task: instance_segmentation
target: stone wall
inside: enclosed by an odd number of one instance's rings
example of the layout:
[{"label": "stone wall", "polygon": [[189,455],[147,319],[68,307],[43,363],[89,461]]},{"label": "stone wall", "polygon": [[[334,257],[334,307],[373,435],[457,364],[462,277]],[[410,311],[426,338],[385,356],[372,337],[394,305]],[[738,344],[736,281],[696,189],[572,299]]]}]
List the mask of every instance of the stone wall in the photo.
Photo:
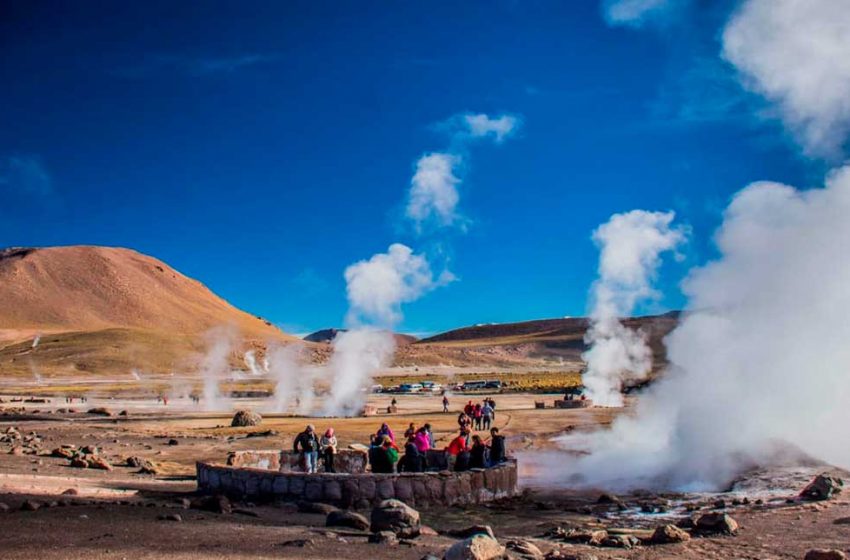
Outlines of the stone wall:
[{"label": "stone wall", "polygon": [[[304,472],[300,454],[291,451],[271,450],[257,450],[248,451],[230,452],[226,461],[228,466],[271,470],[281,472]],[[335,455],[334,468],[339,473],[360,474],[365,472],[368,461],[366,452],[348,449],[342,449]],[[318,463],[320,472],[324,472],[324,465],[321,457]]]},{"label": "stone wall", "polygon": [[303,500],[328,503],[344,507],[367,508],[387,498],[396,498],[416,507],[435,505],[447,505],[481,503],[515,495],[517,486],[517,462],[512,459],[505,463],[488,469],[475,469],[463,472],[440,472],[385,474],[310,474],[202,463],[197,463],[197,478],[199,492],[211,494],[223,494],[235,499],[243,499],[262,502]]}]

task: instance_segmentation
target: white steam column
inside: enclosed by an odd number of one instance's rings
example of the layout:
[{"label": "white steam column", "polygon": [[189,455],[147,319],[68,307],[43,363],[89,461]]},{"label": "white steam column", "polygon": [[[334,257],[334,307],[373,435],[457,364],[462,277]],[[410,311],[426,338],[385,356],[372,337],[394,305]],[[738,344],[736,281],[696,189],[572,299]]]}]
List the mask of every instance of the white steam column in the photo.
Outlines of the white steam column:
[{"label": "white steam column", "polygon": [[681,227],[670,227],[676,215],[672,212],[650,212],[642,210],[634,210],[627,213],[613,215],[608,222],[598,227],[593,234],[593,240],[600,247],[599,276],[592,289],[593,308],[590,314],[591,325],[584,338],[591,348],[582,355],[587,365],[582,377],[588,396],[596,405],[614,407],[623,406],[621,388],[625,382],[644,379],[651,371],[652,357],[645,333],[629,329],[619,319],[631,314],[639,302],[657,297],[657,293],[652,287],[663,253],[674,250],[687,239],[687,231]]}]

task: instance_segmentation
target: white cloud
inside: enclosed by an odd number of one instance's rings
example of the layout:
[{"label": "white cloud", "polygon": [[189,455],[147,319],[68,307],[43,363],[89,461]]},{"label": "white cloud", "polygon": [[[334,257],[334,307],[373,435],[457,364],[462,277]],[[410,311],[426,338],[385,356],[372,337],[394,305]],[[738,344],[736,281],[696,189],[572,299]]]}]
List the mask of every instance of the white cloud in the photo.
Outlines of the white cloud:
[{"label": "white cloud", "polygon": [[475,138],[491,137],[496,143],[500,143],[517,131],[521,123],[517,117],[509,115],[504,115],[494,118],[482,113],[483,114],[467,114],[463,116],[469,135]]},{"label": "white cloud", "polygon": [[386,253],[377,253],[367,260],[362,260],[346,268],[345,275],[349,305],[348,324],[356,326],[366,322],[382,327],[392,327],[402,319],[400,304],[414,301],[434,289],[455,280],[451,272],[445,271],[435,279],[428,261],[423,255],[414,254],[410,248],[402,244],[396,243],[391,245]]},{"label": "white cloud", "polygon": [[[677,5],[676,0],[604,0],[603,5],[603,10],[606,21],[611,25],[622,25],[636,27],[642,26],[647,20],[665,13]],[[683,0],[679,0],[678,4],[684,4]]]},{"label": "white cloud", "polygon": [[810,155],[834,156],[839,154],[850,129],[850,8],[846,0],[747,0],[730,19],[723,32],[723,56],[740,70],[745,86],[774,103],[782,120]]},{"label": "white cloud", "polygon": [[412,179],[406,211],[406,216],[413,221],[418,229],[427,221],[433,219],[441,226],[450,226],[460,219],[456,210],[459,200],[459,194],[457,188],[460,180],[455,173],[462,161],[460,156],[448,153],[430,153],[424,155],[417,161],[415,174]]},{"label": "white cloud", "polygon": [[36,156],[26,155],[14,155],[0,158],[0,185],[18,194],[47,195],[52,191],[52,180],[40,158]]},{"label": "white cloud", "polygon": [[462,144],[473,140],[484,139],[491,139],[498,144],[509,138],[517,132],[522,124],[522,120],[519,116],[504,114],[493,117],[483,113],[460,113],[436,125],[436,129],[445,131],[450,134],[454,143]]}]

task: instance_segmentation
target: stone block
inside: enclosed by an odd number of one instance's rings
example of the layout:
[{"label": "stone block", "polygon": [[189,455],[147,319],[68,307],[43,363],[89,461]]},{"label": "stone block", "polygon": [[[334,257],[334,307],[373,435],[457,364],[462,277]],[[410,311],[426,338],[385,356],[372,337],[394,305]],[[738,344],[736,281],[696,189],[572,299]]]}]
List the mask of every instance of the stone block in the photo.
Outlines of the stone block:
[{"label": "stone block", "polygon": [[305,500],[312,501],[320,501],[323,496],[323,487],[321,479],[309,479],[305,482],[304,495]]},{"label": "stone block", "polygon": [[339,481],[327,479],[323,481],[323,494],[325,501],[337,503],[342,501],[342,489]]},{"label": "stone block", "polygon": [[402,476],[396,479],[394,486],[395,498],[408,503],[412,502],[414,500],[414,496],[412,482],[409,477]]},{"label": "stone block", "polygon": [[288,481],[287,477],[283,476],[275,476],[273,480],[272,487],[272,493],[277,496],[281,496],[285,495],[288,491]]},{"label": "stone block", "polygon": [[300,497],[304,494],[305,482],[304,478],[300,476],[290,476],[289,481],[289,494],[296,497]]},{"label": "stone block", "polygon": [[392,475],[383,477],[376,482],[376,497],[381,500],[395,498],[395,488]]}]

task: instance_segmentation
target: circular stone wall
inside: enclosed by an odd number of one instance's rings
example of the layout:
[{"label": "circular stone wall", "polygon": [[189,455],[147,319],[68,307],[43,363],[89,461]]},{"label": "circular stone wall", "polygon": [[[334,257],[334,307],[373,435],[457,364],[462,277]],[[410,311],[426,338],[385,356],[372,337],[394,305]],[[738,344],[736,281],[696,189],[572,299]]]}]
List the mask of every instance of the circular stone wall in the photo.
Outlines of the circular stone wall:
[{"label": "circular stone wall", "polygon": [[255,501],[297,501],[302,500],[327,503],[343,507],[366,508],[388,498],[396,498],[412,506],[446,505],[481,503],[516,495],[517,469],[516,460],[511,459],[507,462],[491,468],[457,472],[444,471],[440,472],[381,474],[308,474],[297,472],[277,472],[272,470],[238,467],[208,463],[197,463],[197,478],[199,492],[211,494],[223,494],[234,499],[249,499]]}]

